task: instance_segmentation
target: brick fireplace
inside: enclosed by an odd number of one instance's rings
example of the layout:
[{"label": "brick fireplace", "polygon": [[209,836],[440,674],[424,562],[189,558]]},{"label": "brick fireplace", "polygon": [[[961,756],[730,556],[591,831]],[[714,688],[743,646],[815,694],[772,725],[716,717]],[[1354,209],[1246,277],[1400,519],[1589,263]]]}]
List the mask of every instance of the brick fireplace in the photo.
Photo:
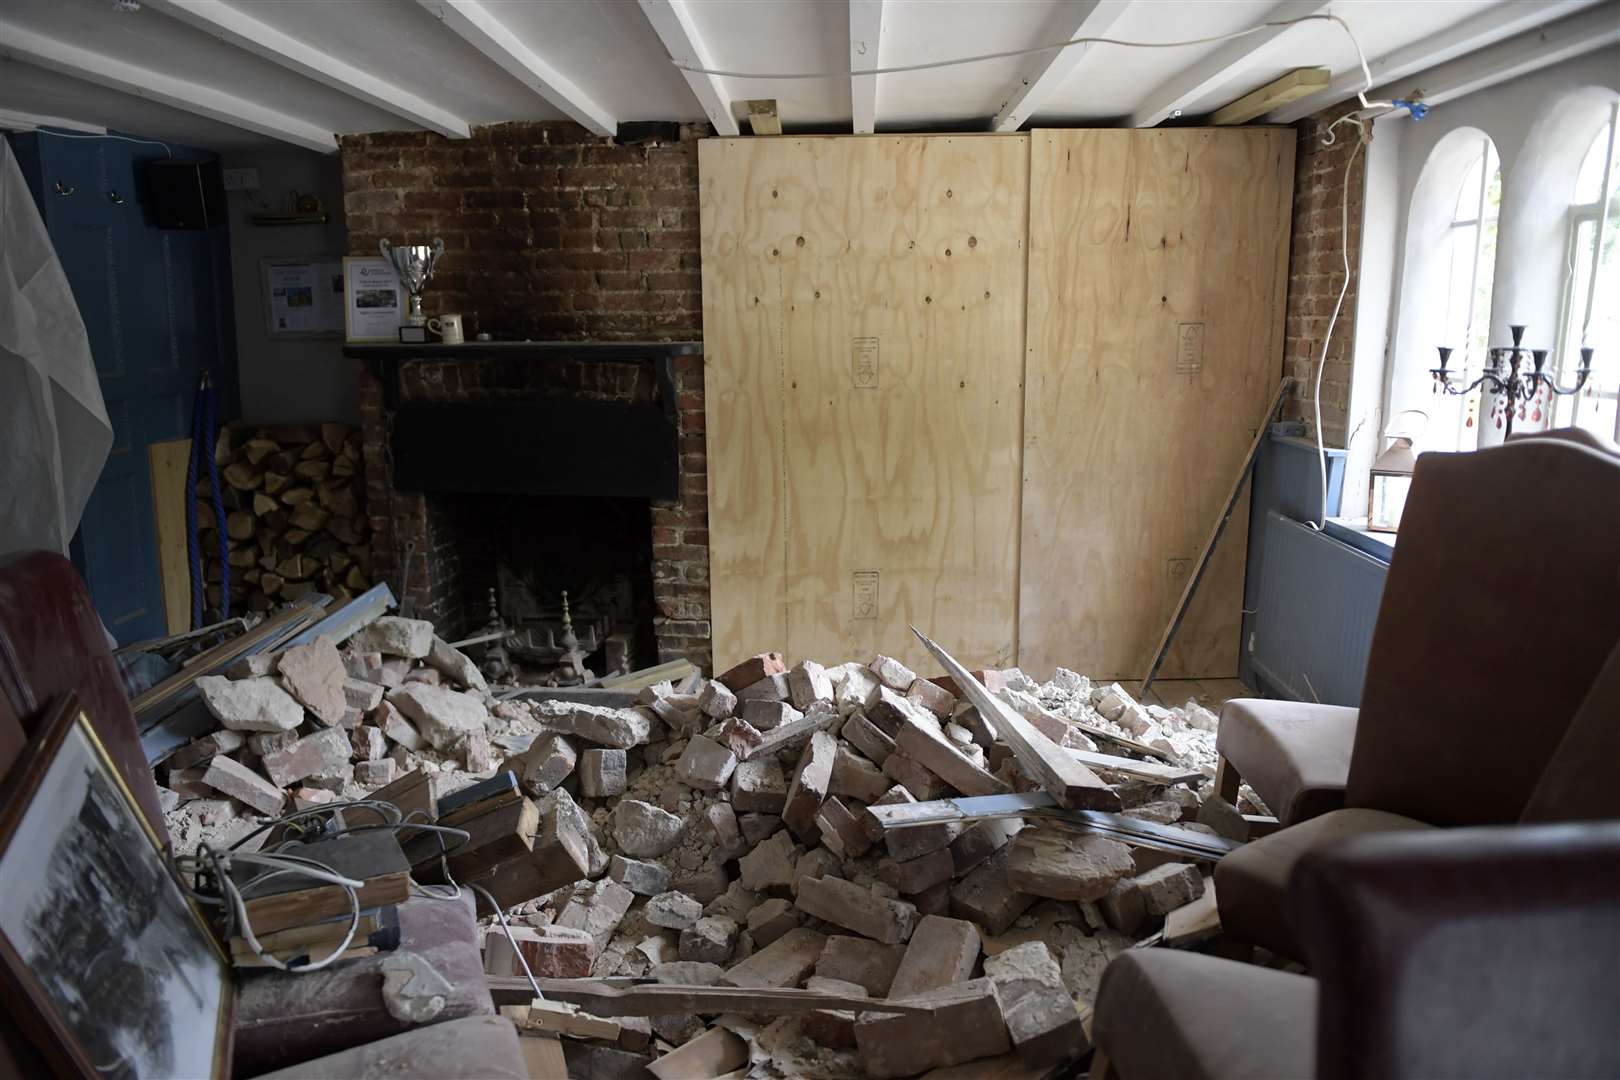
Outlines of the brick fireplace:
[{"label": "brick fireplace", "polygon": [[[639,666],[684,657],[708,670],[711,648],[702,357],[676,356],[661,375],[649,361],[590,355],[484,355],[471,346],[452,355],[437,347],[383,361],[358,359],[374,576],[393,585],[408,611],[462,636],[482,627],[489,591],[516,561],[537,567],[541,604],[567,579],[576,590],[625,593]],[[469,333],[488,332],[496,342],[535,341],[608,342],[694,340],[701,338],[696,142],[660,128],[629,145],[594,137],[572,124],[524,124],[477,129],[469,140],[451,140],[429,133],[387,133],[344,138],[342,150],[350,254],[372,254],[383,235],[400,242],[440,236],[448,247],[442,269],[424,296],[429,313],[460,311]],[[610,429],[553,448],[523,466],[556,481],[537,493],[490,492],[484,469],[511,467],[510,454],[457,439],[458,450],[477,451],[466,492],[409,490],[397,483],[396,427],[403,413],[431,404],[554,408],[571,401],[575,412],[604,406],[662,410],[673,425],[673,475],[656,498],[567,483],[594,454],[617,449]],[[622,587],[605,584],[622,571],[629,579]]]}]

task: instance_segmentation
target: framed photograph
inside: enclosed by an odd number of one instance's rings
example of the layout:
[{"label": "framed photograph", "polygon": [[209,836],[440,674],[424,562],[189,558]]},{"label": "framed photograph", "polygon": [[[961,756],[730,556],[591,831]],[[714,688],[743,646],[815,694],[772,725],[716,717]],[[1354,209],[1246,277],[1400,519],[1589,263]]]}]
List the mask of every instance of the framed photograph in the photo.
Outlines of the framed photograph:
[{"label": "framed photograph", "polygon": [[343,258],[343,272],[345,291],[345,335],[348,342],[397,342],[398,327],[405,319],[407,295],[391,263],[382,257],[350,257]]},{"label": "framed photograph", "polygon": [[61,1073],[129,1078],[227,1077],[233,996],[232,972],[221,948],[161,854],[160,840],[141,814],[74,695],[60,700],[18,764],[0,810],[0,983],[7,1008]]},{"label": "framed photograph", "polygon": [[265,258],[261,260],[261,301],[264,307],[267,333],[270,338],[338,338],[344,331],[345,282],[342,258],[336,256],[299,258]]}]

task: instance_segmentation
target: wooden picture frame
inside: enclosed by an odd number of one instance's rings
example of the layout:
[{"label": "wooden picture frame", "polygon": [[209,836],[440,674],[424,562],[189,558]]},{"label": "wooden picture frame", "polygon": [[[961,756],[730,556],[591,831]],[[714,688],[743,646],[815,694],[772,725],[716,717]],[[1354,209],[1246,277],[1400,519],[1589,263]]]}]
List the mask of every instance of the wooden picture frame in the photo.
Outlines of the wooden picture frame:
[{"label": "wooden picture frame", "polygon": [[[343,257],[338,255],[299,257],[267,256],[260,259],[260,300],[264,313],[266,336],[268,340],[340,340],[346,333],[345,311],[348,301],[347,281],[343,267]],[[305,315],[302,319],[293,320],[294,313]]]},{"label": "wooden picture frame", "polygon": [[390,261],[379,256],[345,256],[343,260],[344,300],[344,329],[346,342],[398,342],[398,325],[405,321],[407,309],[407,295]]},{"label": "wooden picture frame", "polygon": [[6,1008],[60,1076],[226,1077],[229,1071],[234,990],[229,960],[162,853],[162,842],[142,813],[74,694],[58,700],[15,769],[0,803],[0,993]]}]

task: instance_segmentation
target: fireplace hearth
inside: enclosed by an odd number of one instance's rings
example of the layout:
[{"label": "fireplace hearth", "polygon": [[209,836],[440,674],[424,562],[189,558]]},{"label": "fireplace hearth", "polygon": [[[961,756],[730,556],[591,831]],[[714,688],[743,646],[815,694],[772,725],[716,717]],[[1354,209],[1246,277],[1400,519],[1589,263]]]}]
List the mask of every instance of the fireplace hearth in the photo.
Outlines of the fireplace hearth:
[{"label": "fireplace hearth", "polygon": [[706,472],[703,445],[700,347],[687,343],[476,343],[463,346],[350,346],[345,353],[362,362],[362,414],[375,577],[393,585],[405,614],[433,620],[443,633],[465,638],[485,633],[496,617],[507,631],[508,658],[525,682],[570,684],[581,666],[597,677],[682,657],[709,666]]}]

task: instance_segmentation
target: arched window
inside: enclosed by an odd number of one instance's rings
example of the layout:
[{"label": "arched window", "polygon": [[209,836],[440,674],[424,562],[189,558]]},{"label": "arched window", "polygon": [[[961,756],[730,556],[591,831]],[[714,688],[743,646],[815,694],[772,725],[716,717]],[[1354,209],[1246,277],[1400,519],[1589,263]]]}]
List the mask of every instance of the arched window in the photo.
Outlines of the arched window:
[{"label": "arched window", "polygon": [[1620,438],[1620,418],[1617,414],[1617,400],[1620,396],[1620,251],[1620,163],[1617,159],[1615,111],[1611,110],[1609,122],[1595,134],[1577,175],[1569,216],[1566,282],[1557,353],[1563,383],[1573,382],[1582,346],[1594,349],[1593,371],[1582,394],[1558,399],[1556,424],[1578,426],[1609,438]]},{"label": "arched window", "polygon": [[[1479,140],[1477,154],[1467,168],[1458,187],[1449,230],[1449,275],[1444,295],[1446,307],[1442,341],[1457,343],[1462,362],[1478,364],[1486,353],[1497,242],[1497,227],[1501,201],[1501,178],[1500,163],[1493,142],[1485,136]],[[1458,410],[1446,412],[1448,431],[1437,431],[1425,443],[1430,449],[1445,440],[1445,449],[1471,449],[1476,445],[1480,395],[1478,391],[1464,397]]]}]

